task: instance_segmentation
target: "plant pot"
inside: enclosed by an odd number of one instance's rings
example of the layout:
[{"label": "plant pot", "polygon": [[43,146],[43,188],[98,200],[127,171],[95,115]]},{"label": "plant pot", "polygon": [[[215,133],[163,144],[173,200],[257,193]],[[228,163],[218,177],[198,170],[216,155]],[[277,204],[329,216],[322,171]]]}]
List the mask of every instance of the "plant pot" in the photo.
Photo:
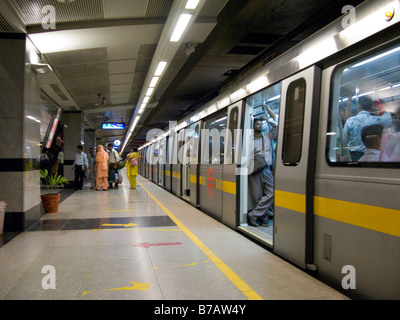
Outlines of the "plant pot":
[{"label": "plant pot", "polygon": [[60,193],[56,193],[58,194],[47,194],[41,195],[41,197],[45,213],[57,213],[58,211],[58,207],[60,200]]}]

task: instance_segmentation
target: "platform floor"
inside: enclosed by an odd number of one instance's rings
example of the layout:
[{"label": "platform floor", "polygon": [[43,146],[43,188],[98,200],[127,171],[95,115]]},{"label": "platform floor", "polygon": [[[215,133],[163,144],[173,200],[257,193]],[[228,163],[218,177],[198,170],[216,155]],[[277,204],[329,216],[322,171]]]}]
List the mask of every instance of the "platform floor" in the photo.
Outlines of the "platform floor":
[{"label": "platform floor", "polygon": [[[259,299],[270,300],[346,300],[346,297],[236,232],[218,222],[144,178],[138,176],[138,189],[131,190],[123,169],[124,181],[118,190],[99,191],[91,190],[87,183],[82,191],[75,192],[61,202],[58,213],[44,215],[41,221],[25,232],[19,234],[0,248],[0,300],[37,300],[41,299],[72,300],[235,300]],[[48,287],[55,284],[55,289]]]}]

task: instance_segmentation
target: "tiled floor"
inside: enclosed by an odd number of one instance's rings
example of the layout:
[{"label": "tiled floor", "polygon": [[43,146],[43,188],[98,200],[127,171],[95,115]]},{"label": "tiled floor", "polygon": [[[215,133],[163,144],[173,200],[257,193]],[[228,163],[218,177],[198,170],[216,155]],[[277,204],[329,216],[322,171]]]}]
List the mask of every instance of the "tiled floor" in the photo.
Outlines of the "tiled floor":
[{"label": "tiled floor", "polygon": [[110,300],[129,299],[174,300],[178,299],[193,300],[244,300],[250,298],[273,299],[343,299],[347,298],[252,242],[145,179],[138,177],[139,186],[135,191],[130,188],[125,174],[124,184],[118,189],[101,192],[90,190],[87,186],[69,196],[60,204],[58,213],[44,215],[42,220],[25,232],[19,234],[0,248],[0,299],[15,299]]}]

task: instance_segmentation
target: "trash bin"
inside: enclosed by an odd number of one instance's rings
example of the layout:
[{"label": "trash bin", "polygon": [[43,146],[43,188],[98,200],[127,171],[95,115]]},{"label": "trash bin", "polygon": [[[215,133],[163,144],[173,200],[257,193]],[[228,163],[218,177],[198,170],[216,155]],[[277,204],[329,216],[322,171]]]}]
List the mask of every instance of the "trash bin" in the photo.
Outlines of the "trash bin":
[{"label": "trash bin", "polygon": [[7,205],[4,201],[0,201],[0,234],[1,236],[3,232],[4,222],[5,210]]}]

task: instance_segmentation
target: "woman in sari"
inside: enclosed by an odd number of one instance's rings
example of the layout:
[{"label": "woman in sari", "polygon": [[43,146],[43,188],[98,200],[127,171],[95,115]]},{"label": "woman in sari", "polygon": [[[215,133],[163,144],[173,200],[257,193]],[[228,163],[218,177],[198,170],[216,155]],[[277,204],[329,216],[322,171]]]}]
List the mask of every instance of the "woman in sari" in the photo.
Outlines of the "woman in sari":
[{"label": "woman in sari", "polygon": [[138,174],[138,166],[136,165],[132,165],[131,162],[132,159],[136,159],[137,163],[139,158],[137,151],[137,149],[135,146],[132,151],[127,157],[125,166],[127,167],[127,175],[130,182],[131,189],[136,189],[136,178]]},{"label": "woman in sari", "polygon": [[96,187],[97,191],[100,191],[102,185],[104,191],[108,190],[108,161],[109,157],[107,153],[102,145],[98,145],[97,149],[96,162],[95,168],[96,172]]}]

